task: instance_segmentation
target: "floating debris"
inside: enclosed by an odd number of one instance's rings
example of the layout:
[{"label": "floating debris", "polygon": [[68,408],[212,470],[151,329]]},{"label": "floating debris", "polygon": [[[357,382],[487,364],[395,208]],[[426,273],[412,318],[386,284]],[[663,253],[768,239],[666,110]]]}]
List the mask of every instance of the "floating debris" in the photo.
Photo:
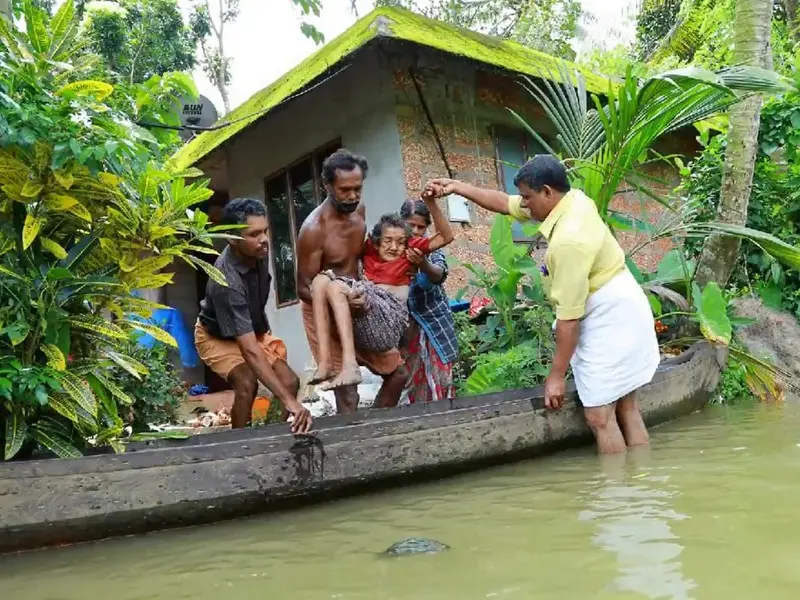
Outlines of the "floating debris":
[{"label": "floating debris", "polygon": [[407,538],[392,545],[382,553],[389,556],[397,556],[411,554],[425,554],[438,553],[450,549],[449,546],[436,540],[425,538]]}]

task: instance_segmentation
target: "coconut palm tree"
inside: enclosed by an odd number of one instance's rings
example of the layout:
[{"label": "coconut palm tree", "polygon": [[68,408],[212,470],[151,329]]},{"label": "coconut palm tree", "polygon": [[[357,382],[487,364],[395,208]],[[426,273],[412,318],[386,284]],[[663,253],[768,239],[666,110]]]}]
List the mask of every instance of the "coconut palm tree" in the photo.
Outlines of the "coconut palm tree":
[{"label": "coconut palm tree", "polygon": [[[558,74],[550,73],[551,80],[522,79],[521,84],[543,108],[557,131],[555,148],[546,142],[519,114],[509,109],[514,116],[547,151],[560,158],[568,165],[573,185],[582,190],[596,202],[600,214],[613,230],[631,228],[631,219],[610,209],[611,201],[621,188],[635,189],[674,211],[678,209],[671,200],[653,189],[653,183],[663,183],[643,171],[649,164],[670,159],[653,151],[655,142],[670,132],[710,119],[725,112],[742,100],[762,92],[781,92],[791,89],[789,82],[776,73],[759,67],[739,66],[713,72],[695,67],[673,70],[641,80],[629,71],[621,84],[610,83],[605,98],[587,94],[584,78],[579,72],[571,73],[562,65]],[[711,222],[684,222],[670,227],[669,235],[705,237],[715,232],[753,241],[791,268],[800,269],[800,250],[771,235],[734,224]]]},{"label": "coconut palm tree", "polygon": [[[729,112],[729,127],[720,197],[717,212],[717,221],[743,226],[746,222],[757,150],[762,98],[760,94],[751,94],[732,106]],[[735,5],[733,60],[737,63],[769,68],[772,64],[770,46],[771,26],[773,7],[773,0],[738,0]],[[701,286],[711,281],[716,281],[725,287],[735,266],[741,242],[739,238],[725,235],[713,235],[706,240],[697,268],[696,279]]]}]

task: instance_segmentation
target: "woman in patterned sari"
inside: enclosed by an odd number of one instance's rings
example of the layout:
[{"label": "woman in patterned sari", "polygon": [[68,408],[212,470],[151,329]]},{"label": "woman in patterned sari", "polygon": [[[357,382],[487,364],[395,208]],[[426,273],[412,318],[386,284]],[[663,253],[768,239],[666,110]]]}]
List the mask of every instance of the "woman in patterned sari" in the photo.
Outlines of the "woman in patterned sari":
[{"label": "woman in patterned sari", "polygon": [[[455,325],[447,296],[442,286],[447,277],[448,269],[446,258],[440,249],[426,256],[414,249],[408,249],[408,260],[419,268],[409,290],[408,305],[411,318],[409,343],[405,350],[406,361],[411,377],[408,398],[410,403],[447,399],[454,396],[452,368],[458,357],[458,349]],[[428,208],[422,200],[409,200],[401,207],[401,215],[415,236],[424,237],[431,223],[431,216]]]}]

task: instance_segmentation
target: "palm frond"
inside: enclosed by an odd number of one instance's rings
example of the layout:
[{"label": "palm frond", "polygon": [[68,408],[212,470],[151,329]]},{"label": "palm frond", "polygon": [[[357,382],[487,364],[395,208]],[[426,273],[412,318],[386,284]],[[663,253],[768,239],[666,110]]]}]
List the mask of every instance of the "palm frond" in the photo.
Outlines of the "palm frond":
[{"label": "palm frond", "polygon": [[594,199],[603,218],[607,218],[610,203],[624,182],[665,205],[671,206],[661,195],[636,182],[641,174],[636,171],[646,158],[654,143],[665,134],[721,114],[741,99],[736,92],[773,91],[786,88],[787,82],[778,75],[755,67],[744,66],[726,69],[717,73],[696,66],[668,71],[640,81],[629,68],[624,81],[618,86],[610,84],[605,102],[596,96],[591,97],[595,108],[590,108],[584,80],[579,72],[572,73],[561,64],[558,75],[550,73],[553,81],[524,78],[520,84],[543,109],[557,131],[558,148],[551,148],[519,114],[509,111],[548,151],[571,165],[571,175],[577,186]]}]

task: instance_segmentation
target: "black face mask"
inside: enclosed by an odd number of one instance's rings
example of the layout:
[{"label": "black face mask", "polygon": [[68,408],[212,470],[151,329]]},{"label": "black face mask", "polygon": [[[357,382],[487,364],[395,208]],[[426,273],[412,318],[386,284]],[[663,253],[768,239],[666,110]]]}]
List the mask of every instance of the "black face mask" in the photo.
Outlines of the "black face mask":
[{"label": "black face mask", "polygon": [[350,213],[354,212],[358,208],[359,202],[339,202],[335,197],[331,197],[335,208],[337,212],[344,213]]}]

